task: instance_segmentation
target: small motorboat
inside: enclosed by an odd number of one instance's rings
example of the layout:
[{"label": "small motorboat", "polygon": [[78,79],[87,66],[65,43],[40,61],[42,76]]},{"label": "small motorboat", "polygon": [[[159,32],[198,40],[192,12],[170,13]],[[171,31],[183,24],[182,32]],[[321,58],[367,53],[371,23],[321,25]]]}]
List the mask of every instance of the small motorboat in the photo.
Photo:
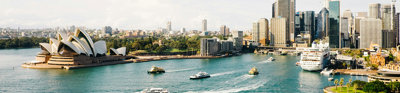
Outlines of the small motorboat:
[{"label": "small motorboat", "polygon": [[296,66],[299,66],[300,64],[300,62],[296,62]]},{"label": "small motorboat", "polygon": [[139,93],[168,93],[170,92],[166,89],[162,88],[148,88],[143,90]]},{"label": "small motorboat", "polygon": [[332,81],[333,79],[334,78],[330,77],[329,76],[328,81]]},{"label": "small motorboat", "polygon": [[200,72],[194,75],[190,76],[190,79],[200,79],[212,77],[207,73],[205,72]]},{"label": "small motorboat", "polygon": [[271,57],[270,58],[266,60],[269,62],[275,61],[275,58]]},{"label": "small motorboat", "polygon": [[327,69],[329,68],[325,68],[324,70],[320,72],[321,75],[325,75],[328,76],[333,74],[333,69],[329,70]]},{"label": "small motorboat", "polygon": [[165,70],[159,67],[153,66],[152,67],[148,72],[149,73],[164,73],[165,71]]},{"label": "small motorboat", "polygon": [[250,75],[258,75],[260,73],[258,71],[254,66],[249,72]]}]

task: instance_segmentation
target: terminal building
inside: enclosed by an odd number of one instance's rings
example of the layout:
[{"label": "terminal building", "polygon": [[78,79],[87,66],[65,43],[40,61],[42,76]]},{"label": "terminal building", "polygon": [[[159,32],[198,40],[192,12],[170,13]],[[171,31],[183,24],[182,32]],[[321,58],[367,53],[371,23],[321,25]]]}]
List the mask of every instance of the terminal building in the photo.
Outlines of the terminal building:
[{"label": "terminal building", "polygon": [[36,57],[36,61],[43,63],[47,63],[49,65],[83,65],[100,63],[118,61],[126,59],[126,47],[119,48],[117,49],[111,48],[110,51],[110,55],[106,55],[107,53],[106,42],[101,40],[96,42],[93,42],[93,41],[89,35],[89,34],[82,30],[77,29],[73,35],[69,35],[69,37],[66,33],[62,32],[59,32],[56,37],[58,39],[51,38],[49,39],[49,43],[40,43],[40,47],[42,50]]}]

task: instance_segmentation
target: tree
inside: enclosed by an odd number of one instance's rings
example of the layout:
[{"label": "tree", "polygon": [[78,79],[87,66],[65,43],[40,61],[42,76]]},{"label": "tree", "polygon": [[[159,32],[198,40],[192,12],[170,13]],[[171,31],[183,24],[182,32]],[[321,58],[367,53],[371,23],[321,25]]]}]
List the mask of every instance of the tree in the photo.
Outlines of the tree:
[{"label": "tree", "polygon": [[356,87],[358,88],[356,89],[362,89],[365,84],[367,84],[367,82],[359,80],[354,80],[356,81],[351,82],[351,86]]},{"label": "tree", "polygon": [[[344,78],[341,78],[339,82],[339,85],[342,86],[344,82]],[[341,87],[341,89],[342,89],[342,88]]]},{"label": "tree", "polygon": [[135,50],[139,50],[141,45],[139,42],[135,42],[132,44],[132,48]]},{"label": "tree", "polygon": [[386,85],[385,86],[384,82],[377,80],[370,82],[365,85],[363,89],[365,92],[370,92],[368,93],[375,92],[379,92],[386,91],[388,89]]},{"label": "tree", "polygon": [[387,84],[388,88],[390,88],[392,92],[398,92],[400,88],[400,82],[389,82],[391,83]]},{"label": "tree", "polygon": [[346,84],[347,88],[346,87],[347,91],[347,93],[351,85],[352,79],[350,78],[348,83]]},{"label": "tree", "polygon": [[358,86],[358,84],[354,84],[353,87],[353,89],[354,93],[356,93]]},{"label": "tree", "polygon": [[336,78],[335,80],[334,82],[335,86],[336,90],[337,88],[337,86],[339,82]]}]

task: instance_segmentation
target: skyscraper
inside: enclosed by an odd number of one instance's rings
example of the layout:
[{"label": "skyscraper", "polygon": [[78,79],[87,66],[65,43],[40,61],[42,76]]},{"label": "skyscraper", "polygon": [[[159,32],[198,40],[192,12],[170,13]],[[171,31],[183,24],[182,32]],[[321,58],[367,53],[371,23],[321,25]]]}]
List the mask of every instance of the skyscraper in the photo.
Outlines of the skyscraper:
[{"label": "skyscraper", "polygon": [[288,43],[290,42],[289,39],[290,39],[288,35],[289,31],[287,29],[287,21],[286,23],[287,19],[285,18],[272,18],[271,21],[271,44],[273,44],[273,46],[280,47],[288,47]]},{"label": "skyscraper", "polygon": [[253,29],[252,36],[252,40],[255,42],[259,43],[260,38],[259,37],[260,30],[259,29],[259,23],[258,22],[254,22],[253,24],[253,28],[252,31]]},{"label": "skyscraper", "polygon": [[110,26],[105,26],[104,28],[103,26],[102,33],[103,34],[108,34],[112,35],[112,27]]},{"label": "skyscraper", "polygon": [[220,34],[224,36],[228,36],[229,34],[229,29],[226,25],[222,25],[220,28]]},{"label": "skyscraper", "polygon": [[171,25],[171,21],[168,21],[167,24],[167,30],[168,32],[172,31]]},{"label": "skyscraper", "polygon": [[207,31],[207,20],[205,19],[203,20],[202,21],[202,31],[205,32]]},{"label": "skyscraper", "polygon": [[258,23],[259,23],[259,43],[264,46],[267,45],[268,45],[269,39],[268,33],[269,30],[268,25],[269,27],[268,21],[269,20],[265,18],[261,18]]},{"label": "skyscraper", "polygon": [[316,31],[315,38],[323,39],[324,38],[327,36],[328,36],[329,29],[328,25],[329,27],[329,12],[326,8],[322,8],[317,17],[317,21],[316,22],[317,26],[316,27]]},{"label": "skyscraper", "polygon": [[393,6],[390,4],[384,4],[382,7],[381,12],[383,27],[382,26],[383,34],[383,46],[381,47],[386,48],[391,48],[396,46],[396,34],[393,30],[393,23],[394,19],[393,21],[394,13],[395,13],[394,10],[392,12],[392,9],[396,9],[395,8],[393,4]]},{"label": "skyscraper", "polygon": [[393,19],[392,18],[394,15],[394,11],[392,11],[392,5],[388,4],[384,4],[381,10],[381,13],[383,25],[383,30],[390,30],[394,29],[392,27],[392,23]]},{"label": "skyscraper", "polygon": [[395,38],[396,36],[396,45],[399,45],[400,43],[400,34],[399,36],[400,32],[399,34],[400,30],[400,27],[399,29],[400,25],[400,13],[396,13],[394,19],[394,31],[396,34]]},{"label": "skyscraper", "polygon": [[360,22],[360,49],[362,49],[369,48],[370,44],[377,44],[381,46],[382,46],[382,21],[380,19],[372,18],[365,18],[367,19],[362,19]]},{"label": "skyscraper", "polygon": [[340,24],[339,26],[340,18],[339,20],[340,16],[340,1],[336,0],[337,1],[331,0],[329,3],[329,32],[328,31],[329,37],[329,46],[332,48],[339,48],[339,32]]},{"label": "skyscraper", "polygon": [[305,11],[304,14],[304,29],[305,33],[310,34],[311,37],[309,38],[308,42],[309,44],[312,43],[312,42],[315,38],[315,12],[313,11]]},{"label": "skyscraper", "polygon": [[[274,18],[286,18],[287,22],[286,27],[287,25],[286,30],[288,30],[289,33],[288,34],[287,32],[288,36],[293,36],[293,38],[288,38],[290,39],[294,39],[294,34],[295,36],[294,32],[295,28],[293,27],[295,26],[294,24],[295,10],[296,12],[295,7],[296,9],[295,5],[296,0],[277,0],[274,5],[275,5],[274,10]],[[293,41],[295,40],[290,40]]]},{"label": "skyscraper", "polygon": [[349,17],[342,17],[340,23],[341,21],[340,27],[341,25],[340,30],[341,28],[340,33],[340,38],[339,45],[340,43],[340,48],[350,48],[350,40],[349,36],[350,38],[349,27],[349,22],[347,21],[351,20],[347,18]]},{"label": "skyscraper", "polygon": [[371,3],[373,4],[369,4],[369,13],[368,11],[369,15],[369,18],[375,18],[380,19],[381,17],[381,13],[380,8],[381,10],[381,4],[379,3]]}]

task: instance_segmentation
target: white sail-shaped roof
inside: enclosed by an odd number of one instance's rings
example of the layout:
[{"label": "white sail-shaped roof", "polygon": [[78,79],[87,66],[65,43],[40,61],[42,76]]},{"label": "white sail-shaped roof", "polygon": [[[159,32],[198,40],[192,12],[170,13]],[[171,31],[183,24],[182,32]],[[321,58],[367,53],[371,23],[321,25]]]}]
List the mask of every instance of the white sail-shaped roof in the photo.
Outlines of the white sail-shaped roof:
[{"label": "white sail-shaped roof", "polygon": [[94,43],[95,51],[96,49],[97,54],[106,54],[107,53],[106,42],[101,40],[102,41],[98,41]]},{"label": "white sail-shaped roof", "polygon": [[117,50],[113,48],[110,48],[110,55],[118,55],[119,54]]},{"label": "white sail-shaped roof", "polygon": [[64,39],[67,39],[68,37],[68,35],[63,31],[58,31],[57,37],[58,41],[60,41]]},{"label": "white sail-shaped roof", "polygon": [[40,46],[48,52],[51,53],[52,51],[52,49],[49,43],[39,43]]},{"label": "white sail-shaped roof", "polygon": [[84,48],[76,41],[72,41],[71,43],[80,51],[81,51],[81,54],[84,54],[88,56],[90,55],[86,53]]},{"label": "white sail-shaped roof", "polygon": [[76,45],[74,46],[78,46],[82,47],[81,51],[84,52],[85,52],[86,55],[93,55],[93,53],[90,47],[87,43],[88,42],[85,42],[79,39],[78,37],[74,36],[70,36],[68,40],[68,41],[72,42],[75,41],[80,45]]},{"label": "white sail-shaped roof", "polygon": [[91,50],[95,57],[96,57],[96,53],[97,54],[94,47],[93,41],[89,35],[89,34],[86,33],[86,31],[82,31],[79,29],[78,28],[75,32],[75,35],[73,35],[79,38],[84,38],[88,45],[91,49]]},{"label": "white sail-shaped roof", "polygon": [[125,56],[126,54],[126,47],[120,47],[122,48],[118,48],[117,50],[120,55]]},{"label": "white sail-shaped roof", "polygon": [[51,46],[52,51],[49,53],[54,54],[58,53],[58,47],[60,43],[59,41],[53,38],[50,38],[49,42],[51,43],[49,43]]},{"label": "white sail-shaped roof", "polygon": [[83,53],[79,50],[81,49],[79,49],[72,43],[66,40],[62,40],[60,43],[60,45],[58,47],[58,53],[60,48],[61,50],[61,46],[64,45],[65,45],[72,49],[75,53],[79,54]]}]

